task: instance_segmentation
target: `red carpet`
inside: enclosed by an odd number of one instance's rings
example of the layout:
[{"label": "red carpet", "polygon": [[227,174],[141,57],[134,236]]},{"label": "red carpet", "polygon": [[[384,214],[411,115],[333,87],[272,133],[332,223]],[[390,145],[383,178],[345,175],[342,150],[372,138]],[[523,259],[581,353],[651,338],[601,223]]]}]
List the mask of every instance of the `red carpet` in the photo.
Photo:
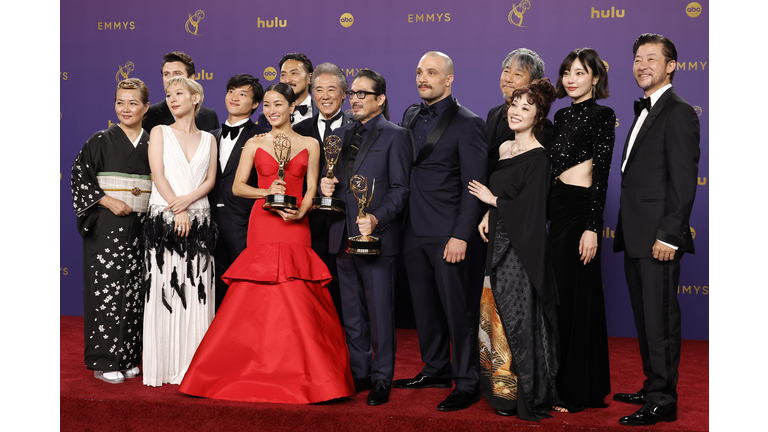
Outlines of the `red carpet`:
[{"label": "red carpet", "polygon": [[[553,417],[537,423],[499,417],[484,399],[466,410],[444,413],[434,409],[451,391],[447,389],[404,390],[393,389],[388,404],[376,407],[366,406],[366,391],[353,398],[317,405],[288,405],[233,402],[195,398],[179,393],[177,385],[165,385],[159,388],[143,387],[141,377],[114,386],[95,379],[83,364],[83,317],[61,316],[60,333],[61,340],[60,423],[62,431],[216,431],[221,430],[248,431],[359,431],[483,431],[519,429],[542,431],[611,431],[616,430],[709,431],[709,341],[683,341],[680,370],[678,420],[671,423],[661,423],[651,428],[641,428],[618,425],[618,419],[635,411],[640,406],[618,403],[607,397],[609,408],[588,410],[572,414],[552,412]],[[609,338],[612,386],[613,392],[632,392],[640,388],[643,378],[636,338]],[[395,379],[415,376],[422,367],[415,330],[399,330]]]}]

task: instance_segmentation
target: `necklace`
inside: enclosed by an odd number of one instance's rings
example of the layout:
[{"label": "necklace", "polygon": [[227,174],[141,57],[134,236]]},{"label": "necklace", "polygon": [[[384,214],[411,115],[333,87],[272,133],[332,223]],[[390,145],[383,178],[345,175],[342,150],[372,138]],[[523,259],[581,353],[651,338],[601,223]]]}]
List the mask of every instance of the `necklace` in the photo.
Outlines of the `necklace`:
[{"label": "necklace", "polygon": [[518,147],[517,141],[514,141],[514,147],[513,149],[511,143],[510,146],[511,157],[515,156],[529,150],[529,147],[538,142],[534,139],[532,142],[527,145],[523,147]]}]

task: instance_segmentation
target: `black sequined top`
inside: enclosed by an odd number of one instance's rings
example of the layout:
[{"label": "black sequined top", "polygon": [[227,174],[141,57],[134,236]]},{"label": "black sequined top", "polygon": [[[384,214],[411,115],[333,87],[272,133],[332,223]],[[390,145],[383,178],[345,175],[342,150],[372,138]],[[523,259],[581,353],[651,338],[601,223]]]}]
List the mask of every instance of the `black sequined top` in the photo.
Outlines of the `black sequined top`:
[{"label": "black sequined top", "polygon": [[554,136],[551,150],[552,170],[552,178],[556,178],[566,170],[592,158],[592,181],[591,192],[592,196],[590,212],[585,229],[597,232],[602,229],[604,211],[610,168],[615,137],[615,113],[611,108],[599,105],[592,98],[559,110],[554,116]]}]

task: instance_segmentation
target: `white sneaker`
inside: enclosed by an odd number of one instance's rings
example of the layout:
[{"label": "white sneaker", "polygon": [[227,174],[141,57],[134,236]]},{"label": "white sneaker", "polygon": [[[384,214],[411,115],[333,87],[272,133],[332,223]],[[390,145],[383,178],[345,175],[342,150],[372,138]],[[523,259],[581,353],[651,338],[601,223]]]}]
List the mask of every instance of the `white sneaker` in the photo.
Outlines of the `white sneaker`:
[{"label": "white sneaker", "polygon": [[118,384],[124,382],[124,377],[122,373],[118,371],[102,372],[104,371],[94,371],[94,377],[101,380],[111,384]]},{"label": "white sneaker", "polygon": [[135,367],[124,371],[122,371],[122,373],[126,379],[131,379],[136,377],[140,374],[140,370],[139,367]]}]

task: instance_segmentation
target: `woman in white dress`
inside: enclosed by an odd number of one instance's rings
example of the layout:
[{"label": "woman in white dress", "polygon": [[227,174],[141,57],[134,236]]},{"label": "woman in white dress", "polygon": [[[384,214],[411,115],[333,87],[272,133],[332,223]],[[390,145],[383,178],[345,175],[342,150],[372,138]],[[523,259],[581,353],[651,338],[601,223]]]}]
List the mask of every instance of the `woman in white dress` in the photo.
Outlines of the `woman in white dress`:
[{"label": "woman in white dress", "polygon": [[215,246],[217,231],[211,219],[207,195],[214,185],[216,174],[216,141],[212,135],[197,128],[194,120],[203,100],[203,88],[195,81],[182,77],[174,77],[165,82],[167,103],[176,120],[171,126],[162,125],[154,127],[150,134],[148,154],[153,183],[149,207],[149,217],[144,226],[146,275],[145,280],[145,306],[143,330],[143,384],[151,386],[160,386],[165,383],[180,384],[196,349],[214,317],[214,265],[211,253]]}]

